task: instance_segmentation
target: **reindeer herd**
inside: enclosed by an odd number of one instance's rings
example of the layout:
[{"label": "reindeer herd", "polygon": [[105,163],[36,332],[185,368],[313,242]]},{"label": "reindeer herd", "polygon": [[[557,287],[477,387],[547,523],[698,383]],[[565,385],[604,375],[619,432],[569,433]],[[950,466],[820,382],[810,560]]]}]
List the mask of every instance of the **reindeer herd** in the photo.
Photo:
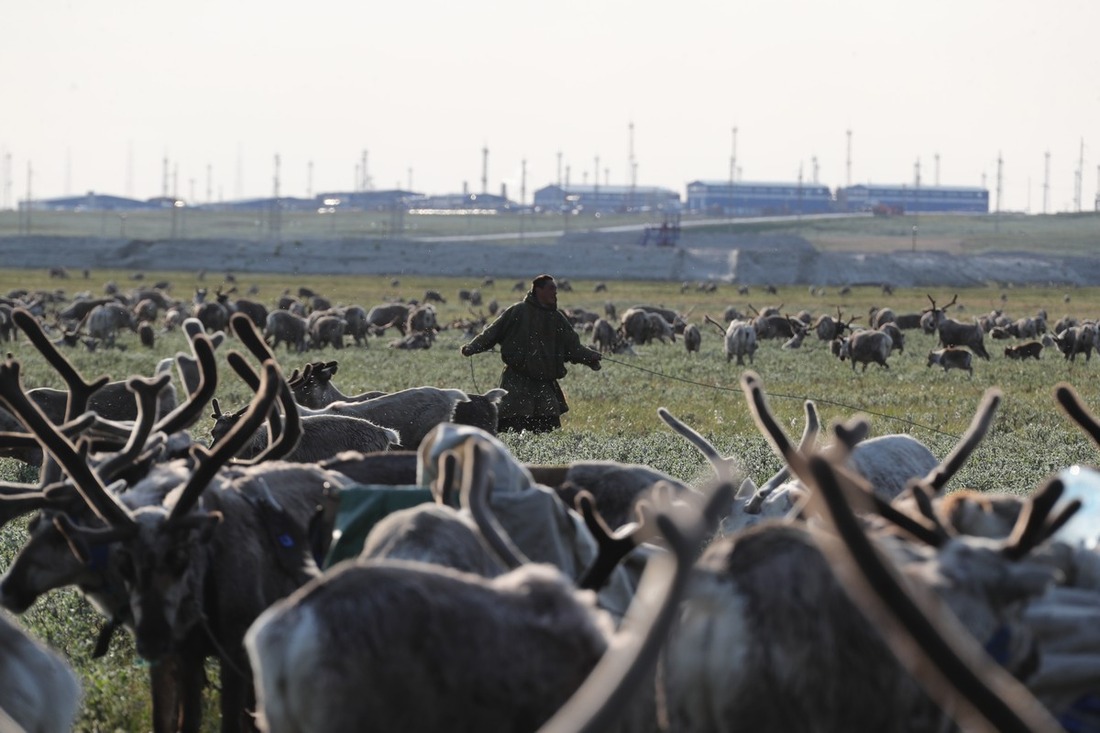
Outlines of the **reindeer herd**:
[{"label": "reindeer herd", "polygon": [[[808,335],[828,344],[833,356],[865,371],[871,363],[888,370],[891,355],[904,353],[908,330],[936,337],[936,347],[927,354],[927,365],[964,371],[973,377],[974,359],[991,360],[985,340],[1015,340],[1004,348],[1004,357],[1012,360],[1041,359],[1043,348],[1056,348],[1065,360],[1074,361],[1079,354],[1089,361],[1094,350],[1100,353],[1100,327],[1095,320],[1066,316],[1049,326],[1047,312],[1041,309],[1033,316],[1012,319],[1000,308],[966,321],[949,317],[948,312],[952,307],[960,308],[957,295],[941,306],[928,294],[930,306],[914,313],[895,313],[894,309],[871,307],[865,327],[856,324],[862,316],[846,316],[838,305],[835,316],[828,312],[816,316],[804,309],[792,316],[779,305],[758,309],[749,304],[745,313],[732,305],[725,310],[722,322],[704,313],[703,322],[718,328],[727,362],[742,366],[754,364],[755,355],[763,342],[781,340],[781,350],[801,349]],[[679,335],[688,353],[699,353],[702,336],[700,325],[690,321],[691,311],[680,313],[659,306],[637,305],[624,312],[617,328],[612,322],[615,308],[609,308],[606,318],[578,308],[568,312],[577,327],[591,333],[592,345],[607,353],[637,353],[633,347],[654,343],[673,343]]]},{"label": "reindeer herd", "polygon": [[[334,312],[277,335],[269,313],[194,308],[180,320],[190,350],[162,361],[152,374],[87,380],[64,353],[85,339],[109,349],[105,336],[90,332],[95,304],[51,325],[22,305],[4,310],[4,322],[55,370],[65,390],[26,390],[19,358],[0,363],[0,454],[38,467],[37,481],[0,483],[0,524],[31,513],[25,544],[0,578],[0,606],[17,615],[57,588],[76,587],[105,618],[95,652],[105,654],[115,630],[125,629],[147,666],[154,731],[202,731],[203,697],[218,694],[221,731],[783,731],[1100,730],[1100,554],[1065,532],[1096,503],[1069,496],[1071,485],[1100,490],[1100,473],[1069,466],[1028,496],[946,489],[990,429],[1002,395],[990,389],[954,450],[942,459],[910,435],[871,436],[865,419],[835,423],[826,442],[811,401],[799,444],[791,441],[770,411],[762,379],[750,371],[741,380],[747,408],[785,468],[756,482],[698,432],[662,407],[659,422],[701,452],[715,476],[697,485],[645,465],[602,460],[551,466],[520,463],[494,433],[499,389],[480,396],[441,386],[348,395],[333,384],[337,363],[322,360],[285,370],[274,349],[318,348],[313,329],[325,316],[349,322]],[[989,359],[981,340],[997,327],[1032,340],[1048,334],[1045,324],[958,324],[943,315],[955,300],[920,314],[873,313],[865,330],[843,314],[785,316],[780,309],[704,320],[720,329],[727,362],[752,363],[759,341],[780,338],[792,350],[811,332],[854,364],[882,364],[924,320],[940,336],[939,365],[947,369],[959,351]],[[0,627],[0,730],[70,731],[80,710],[79,684],[66,662],[3,614]],[[572,315],[603,348],[622,349],[681,337],[690,353],[699,351],[700,327],[659,306],[635,306],[616,318]],[[353,556],[332,561],[345,500],[354,496],[377,507]],[[379,313],[364,308],[362,337],[393,326],[407,336],[432,331],[419,304]],[[1064,413],[1100,447],[1100,423],[1071,387],[1060,384],[1053,396]],[[1068,324],[1050,336],[1070,359],[1088,344],[1088,324]],[[224,412],[214,395],[229,374],[253,395],[246,406]],[[216,423],[209,446],[188,433],[210,408]],[[203,667],[210,658],[219,666],[219,690],[208,685]]]}]

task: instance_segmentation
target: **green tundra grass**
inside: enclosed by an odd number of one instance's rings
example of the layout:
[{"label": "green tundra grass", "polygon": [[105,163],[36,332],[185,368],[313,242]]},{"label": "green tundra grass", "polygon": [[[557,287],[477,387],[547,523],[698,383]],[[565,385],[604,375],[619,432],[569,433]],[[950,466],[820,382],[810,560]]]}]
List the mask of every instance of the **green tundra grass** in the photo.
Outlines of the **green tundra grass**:
[{"label": "green tundra grass", "polygon": [[[756,287],[744,296],[725,284],[712,294],[670,283],[608,283],[608,292],[595,292],[594,281],[572,281],[572,291],[559,293],[560,307],[581,307],[601,313],[609,301],[621,313],[631,305],[645,303],[675,308],[702,326],[702,352],[690,356],[680,342],[639,347],[635,356],[609,356],[598,373],[575,365],[562,383],[571,406],[562,430],[548,435],[507,435],[503,439],[521,461],[561,464],[582,458],[644,463],[689,481],[703,481],[711,474],[699,454],[660,422],[656,408],[663,406],[711,440],[724,453],[738,458],[742,474],[761,482],[781,465],[751,420],[738,382],[743,369],[726,361],[718,328],[702,322],[705,313],[721,321],[725,307],[782,305],[784,311],[857,315],[864,325],[870,306],[889,306],[899,313],[918,312],[928,305],[927,290],[900,290],[888,296],[873,288],[858,288],[842,296],[832,288],[823,295],[795,286],[768,295]],[[965,429],[986,390],[1001,389],[1005,397],[990,434],[949,487],[1027,493],[1060,468],[1079,462],[1096,463],[1097,448],[1060,413],[1051,396],[1056,383],[1072,384],[1092,408],[1100,412],[1100,365],[1046,351],[1040,361],[1016,362],[1002,357],[1004,342],[985,340],[993,360],[976,360],[974,376],[926,367],[926,354],[935,346],[933,337],[909,330],[904,353],[891,356],[889,371],[873,365],[864,372],[832,357],[826,344],[809,336],[800,350],[782,351],[779,341],[763,342],[751,368],[761,375],[772,407],[791,436],[801,432],[803,399],[815,400],[826,424],[862,413],[871,418],[874,435],[903,431],[927,443],[936,455],[945,456]],[[80,673],[86,694],[80,731],[134,731],[150,729],[146,666],[136,658],[128,638],[120,633],[107,659],[89,659],[100,617],[73,591],[56,591],[21,618],[33,633],[65,653]],[[370,340],[369,346],[300,354],[278,352],[285,373],[312,360],[338,360],[336,384],[347,393],[431,385],[483,392],[496,385],[501,367],[496,353],[464,359],[457,349],[469,337],[459,328],[447,328],[431,350],[407,352],[386,348],[395,333]],[[471,319],[471,309],[456,296],[459,288],[480,288],[486,303],[494,299],[502,306],[519,299],[513,281],[483,282],[444,278],[411,278],[329,277],[295,281],[286,276],[240,275],[238,288],[256,287],[257,298],[270,305],[285,290],[305,285],[339,303],[370,306],[390,297],[414,298],[433,288],[448,298],[438,309],[443,325]],[[1000,307],[1012,317],[1030,316],[1043,307],[1053,321],[1066,313],[1083,319],[1100,313],[1100,290],[1049,288],[960,290],[954,316],[967,319]],[[156,349],[145,350],[131,333],[120,338],[125,350],[71,350],[71,357],[85,376],[151,374],[158,359],[187,348],[181,333],[159,334]],[[137,285],[126,272],[95,272],[91,280],[48,280],[45,272],[0,271],[0,293],[19,288],[100,292],[108,279],[130,288]],[[61,385],[24,338],[3,345],[23,366],[23,386]],[[250,394],[229,369],[221,368],[218,396],[224,408],[244,405]],[[199,283],[192,272],[145,272],[145,283],[168,279],[176,296],[187,299]],[[0,530],[0,570],[6,567],[25,537],[25,521],[17,521]],[[34,482],[35,473],[6,458],[0,461],[0,480]],[[205,730],[216,730],[215,695],[211,691]],[[192,429],[194,438],[205,441],[211,424],[207,418]],[[232,338],[218,350],[219,366],[239,343]],[[955,293],[930,292],[942,305]]]}]

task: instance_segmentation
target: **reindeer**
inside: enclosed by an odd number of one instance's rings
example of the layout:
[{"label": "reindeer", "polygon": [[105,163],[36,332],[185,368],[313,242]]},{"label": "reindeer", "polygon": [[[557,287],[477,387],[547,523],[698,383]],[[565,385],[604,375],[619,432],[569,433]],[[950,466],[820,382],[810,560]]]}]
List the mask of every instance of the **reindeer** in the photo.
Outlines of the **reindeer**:
[{"label": "reindeer", "polygon": [[705,318],[706,322],[713,324],[722,332],[724,339],[724,347],[728,364],[735,356],[737,365],[744,366],[744,356],[748,356],[751,364],[757,347],[757,332],[749,322],[736,320],[729,323],[728,327],[724,327],[707,314]]},{"label": "reindeer", "polygon": [[[261,728],[268,732],[359,729],[430,731],[459,726],[473,730],[534,729],[550,719],[596,667],[612,640],[610,618],[592,606],[592,599],[557,572],[544,566],[524,565],[491,581],[422,564],[393,561],[359,561],[342,563],[292,597],[271,607],[250,629],[246,643],[256,669]],[[694,543],[704,535],[698,528],[679,537],[672,525],[665,525],[676,553],[678,570],[654,598],[663,598],[644,635],[647,665],[654,664],[663,634],[674,613]],[[652,697],[629,695],[637,685],[626,685],[612,706],[599,706],[607,716],[589,723],[605,731],[624,710],[649,712]],[[476,446],[464,458],[463,489],[488,482],[487,470]],[[339,608],[346,598],[358,598],[359,610],[350,616]],[[513,662],[531,655],[541,660],[538,668]],[[577,722],[564,723],[559,718],[556,724],[573,731]],[[455,623],[470,633],[450,633]],[[645,669],[635,669],[635,678],[647,678]],[[534,633],[535,606],[541,632]],[[420,639],[412,647],[400,639]],[[442,627],[430,619],[449,619]]]},{"label": "reindeer", "polygon": [[0,663],[0,729],[6,732],[65,733],[72,730],[79,709],[80,685],[72,670],[62,657],[26,634],[4,614],[0,614],[0,649],[4,650]]},{"label": "reindeer", "polygon": [[979,323],[968,324],[946,317],[946,309],[957,303],[957,293],[952,300],[941,308],[937,307],[935,300],[930,295],[926,295],[931,303],[931,308],[926,311],[932,328],[932,332],[938,333],[940,346],[948,347],[968,347],[976,356],[989,361],[991,357],[984,347],[984,331]]},{"label": "reindeer", "polygon": [[699,352],[702,338],[700,328],[695,324],[688,324],[684,329],[682,336],[686,351],[690,354]]},{"label": "reindeer", "polygon": [[856,331],[850,336],[832,343],[839,344],[836,353],[840,360],[850,359],[853,373],[857,363],[862,363],[864,373],[868,365],[873,362],[878,364],[884,368],[889,369],[887,359],[892,352],[892,339],[885,332],[873,330]]},{"label": "reindeer", "polygon": [[821,315],[814,324],[813,329],[819,340],[828,342],[843,337],[845,331],[850,331],[852,323],[860,318],[856,315],[844,322],[840,306],[837,306],[837,315],[835,319],[826,314]]},{"label": "reindeer", "polygon": [[782,338],[789,339],[795,335],[795,330],[790,318],[781,312],[782,305],[775,307],[768,307],[758,312],[750,303],[747,307],[756,314],[752,321],[752,325],[756,332],[757,340],[765,340]]},{"label": "reindeer", "polygon": [[1090,360],[1092,351],[1097,348],[1100,343],[1100,332],[1095,322],[1087,321],[1078,325],[1069,327],[1060,332],[1056,332],[1052,337],[1054,343],[1063,354],[1064,358],[1073,362],[1078,353],[1084,353],[1086,362]]},{"label": "reindeer", "polygon": [[[0,604],[19,613],[29,607],[40,594],[62,585],[75,584],[110,621],[101,634],[93,656],[105,654],[112,630],[121,623],[133,627],[127,598],[122,594],[123,582],[115,567],[101,557],[93,565],[86,554],[75,557],[73,539],[61,533],[65,521],[94,522],[113,505],[90,495],[95,508],[90,509],[72,484],[55,484],[47,487],[54,472],[47,466],[40,487],[26,487],[18,502],[20,511],[42,509],[41,515],[30,523],[30,538],[0,580]],[[201,330],[191,335],[198,382],[188,401],[156,422],[158,395],[169,377],[163,373],[153,380],[131,378],[127,384],[138,399],[138,418],[125,450],[104,460],[96,459],[95,473],[88,472],[91,459],[73,458],[69,445],[57,442],[56,432],[28,402],[18,384],[18,363],[10,364],[0,380],[7,401],[39,438],[60,447],[68,473],[94,483],[99,475],[108,481],[149,463],[148,453],[156,453],[165,441],[147,438],[176,432],[195,422],[217,385],[212,343]],[[150,669],[154,726],[156,733],[198,730],[201,707],[202,664],[192,656],[172,655]],[[72,366],[57,352],[29,313],[16,313],[22,329],[70,386],[69,415],[81,412],[87,404],[89,387]],[[160,502],[174,482],[154,482],[127,492],[124,499],[132,506]],[[204,643],[204,633],[189,646],[197,649]]]},{"label": "reindeer", "polygon": [[[222,731],[237,731],[251,705],[251,675],[240,643],[246,628],[264,608],[318,573],[305,539],[317,505],[330,505],[344,479],[310,466],[293,467],[275,462],[229,474],[220,474],[221,466],[240,449],[242,442],[266,418],[282,388],[277,366],[269,361],[264,364],[256,399],[236,428],[211,452],[201,452],[194,467],[168,466],[181,490],[169,494],[163,505],[128,508],[109,491],[73,447],[56,430],[26,413],[24,406],[12,404],[18,384],[17,364],[0,366],[3,397],[24,418],[71,477],[94,510],[108,523],[107,528],[86,526],[61,513],[56,522],[75,549],[112,543],[111,558],[124,580],[139,655],[151,660],[216,652],[222,663]],[[278,523],[283,536],[270,536],[263,526]],[[171,588],[161,585],[163,578],[174,578]],[[195,643],[209,637],[215,647]],[[149,480],[165,481],[159,475]]]},{"label": "reindeer", "polygon": [[930,351],[927,360],[927,367],[941,366],[945,373],[950,369],[958,369],[967,372],[972,379],[973,373],[971,352],[965,349],[955,348],[947,348]]},{"label": "reindeer", "polygon": [[[862,558],[858,571],[849,570],[838,579],[828,568],[836,552],[836,537],[796,523],[771,523],[713,542],[701,557],[663,655],[662,674],[671,730],[687,731],[751,729],[761,731],[870,729],[888,731],[940,729],[939,713],[889,649],[897,636],[937,658],[934,664],[962,688],[936,686],[931,696],[953,714],[971,694],[995,721],[989,730],[1058,730],[1041,708],[1017,708],[1006,700],[1033,700],[1031,694],[1001,671],[967,651],[976,646],[948,615],[923,604],[908,607],[905,632],[876,612],[871,627],[851,603],[849,577],[864,579],[855,597],[876,607],[930,591],[965,621],[967,630],[983,644],[1004,625],[1025,637],[1005,654],[1006,671],[1021,673],[1033,662],[1019,602],[1040,595],[1056,571],[1027,555],[1065,521],[1066,512],[1050,512],[1054,501],[1045,493],[1036,496],[1030,518],[1021,517],[1010,540],[997,543],[957,536],[895,512],[891,514],[912,540],[884,532],[868,538],[844,505],[846,495],[860,502],[872,489],[828,458],[795,450],[767,408],[757,376],[749,374],[742,381],[756,422],[785,455],[792,472],[805,482],[813,499],[810,510],[835,519],[850,550],[845,567]],[[1001,693],[992,695],[982,680],[997,684]],[[793,617],[813,619],[810,624],[790,624]],[[908,578],[904,585],[893,580],[899,572]]]},{"label": "reindeer", "polygon": [[[330,403],[321,410],[310,410],[294,404],[293,399],[286,399],[285,409],[304,414],[332,414],[361,418],[381,427],[395,429],[401,438],[402,445],[413,449],[436,424],[452,420],[456,405],[469,399],[465,392],[455,389],[442,389],[426,386],[412,388],[366,400],[347,402]],[[234,316],[230,324],[236,334],[249,351],[261,361],[274,360],[273,352],[246,318]]]},{"label": "reindeer", "polygon": [[310,362],[305,365],[300,373],[296,369],[287,380],[298,404],[309,409],[320,409],[333,402],[357,402],[382,396],[383,392],[369,391],[355,395],[345,395],[332,382],[332,377],[337,373],[338,365],[336,361],[327,362]]},{"label": "reindeer", "polygon": [[802,320],[795,318],[791,318],[787,316],[793,335],[780,348],[789,350],[801,348],[802,343],[809,331],[807,324]]}]

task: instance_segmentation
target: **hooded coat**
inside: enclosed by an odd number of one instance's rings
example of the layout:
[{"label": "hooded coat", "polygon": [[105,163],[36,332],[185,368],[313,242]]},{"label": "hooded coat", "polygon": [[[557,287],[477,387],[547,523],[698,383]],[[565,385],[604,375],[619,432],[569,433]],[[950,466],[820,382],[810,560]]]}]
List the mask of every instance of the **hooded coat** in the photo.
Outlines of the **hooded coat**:
[{"label": "hooded coat", "polygon": [[494,322],[468,344],[466,351],[470,355],[486,351],[499,344],[504,365],[500,386],[508,392],[498,407],[501,421],[529,417],[557,417],[569,410],[557,380],[567,375],[566,363],[579,363],[598,368],[600,353],[581,344],[579,337],[563,314],[554,307],[540,304],[532,289],[522,301],[505,309]]}]

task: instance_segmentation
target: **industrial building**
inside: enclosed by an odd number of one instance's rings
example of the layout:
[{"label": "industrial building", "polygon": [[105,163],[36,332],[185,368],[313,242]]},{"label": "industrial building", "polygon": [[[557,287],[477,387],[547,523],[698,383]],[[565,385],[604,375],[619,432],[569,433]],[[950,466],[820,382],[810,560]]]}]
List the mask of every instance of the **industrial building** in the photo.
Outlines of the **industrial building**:
[{"label": "industrial building", "polygon": [[834,210],[834,197],[827,186],[815,183],[784,183],[712,181],[699,180],[687,184],[687,212],[731,216],[753,216],[828,213]]},{"label": "industrial building", "polygon": [[590,212],[664,212],[681,210],[681,199],[679,193],[665,188],[646,186],[592,185],[585,184],[564,186],[550,185],[534,192],[533,204],[536,210],[547,211],[572,210]]},{"label": "industrial building", "polygon": [[946,212],[989,213],[989,190],[980,187],[892,185],[876,184],[860,184],[838,189],[836,199],[838,210],[846,212],[866,211],[898,214],[903,213]]}]

